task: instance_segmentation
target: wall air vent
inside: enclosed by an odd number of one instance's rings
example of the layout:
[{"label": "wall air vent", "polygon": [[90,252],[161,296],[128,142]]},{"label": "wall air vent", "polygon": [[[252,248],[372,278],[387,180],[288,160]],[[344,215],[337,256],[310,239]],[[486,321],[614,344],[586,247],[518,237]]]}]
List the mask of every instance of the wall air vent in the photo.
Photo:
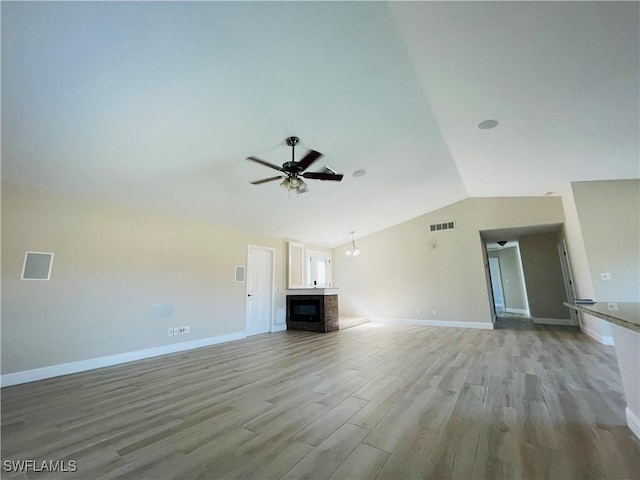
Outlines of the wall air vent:
[{"label": "wall air vent", "polygon": [[45,252],[37,252],[27,251],[25,254],[21,276],[21,280],[42,280],[46,281],[50,279],[52,262],[54,254]]},{"label": "wall air vent", "polygon": [[446,221],[446,222],[430,224],[430,231],[433,232],[451,230],[455,229],[455,222],[453,221]]}]

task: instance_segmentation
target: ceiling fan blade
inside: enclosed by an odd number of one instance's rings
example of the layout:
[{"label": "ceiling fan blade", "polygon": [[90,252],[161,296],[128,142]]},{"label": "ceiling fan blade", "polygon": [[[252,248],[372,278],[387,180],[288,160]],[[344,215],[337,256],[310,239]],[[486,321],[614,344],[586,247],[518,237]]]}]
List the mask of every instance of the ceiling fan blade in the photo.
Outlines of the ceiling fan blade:
[{"label": "ceiling fan blade", "polygon": [[281,176],[277,176],[263,179],[251,182],[250,183],[254,185],[257,185],[285,178],[287,177],[283,175],[279,175]]},{"label": "ceiling fan blade", "polygon": [[298,163],[299,171],[303,171],[307,169],[310,165],[323,155],[322,153],[312,150],[310,150]]},{"label": "ceiling fan blade", "polygon": [[341,181],[343,178],[343,174],[336,174],[321,172],[306,172],[301,175],[305,178],[314,179],[324,180]]},{"label": "ceiling fan blade", "polygon": [[247,160],[251,160],[258,163],[276,170],[284,172],[284,171],[281,167],[256,157],[251,156],[246,158]]}]

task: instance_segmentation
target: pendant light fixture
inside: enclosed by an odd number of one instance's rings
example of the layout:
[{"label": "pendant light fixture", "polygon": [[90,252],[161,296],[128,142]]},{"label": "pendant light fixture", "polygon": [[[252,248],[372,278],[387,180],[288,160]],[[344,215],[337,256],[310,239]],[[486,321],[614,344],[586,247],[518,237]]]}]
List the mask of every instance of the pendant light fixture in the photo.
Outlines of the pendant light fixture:
[{"label": "pendant light fixture", "polygon": [[352,231],[351,234],[352,238],[351,247],[346,251],[346,255],[349,256],[357,256],[360,254],[360,250],[356,247],[355,240],[355,231]]}]

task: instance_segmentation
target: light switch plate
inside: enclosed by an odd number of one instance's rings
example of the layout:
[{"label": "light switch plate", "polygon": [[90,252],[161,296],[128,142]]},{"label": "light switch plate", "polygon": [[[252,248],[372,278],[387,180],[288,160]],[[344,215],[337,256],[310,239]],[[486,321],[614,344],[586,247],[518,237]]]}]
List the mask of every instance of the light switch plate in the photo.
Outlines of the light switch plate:
[{"label": "light switch plate", "polygon": [[611,280],[612,278],[611,273],[601,273],[601,279],[604,280]]}]

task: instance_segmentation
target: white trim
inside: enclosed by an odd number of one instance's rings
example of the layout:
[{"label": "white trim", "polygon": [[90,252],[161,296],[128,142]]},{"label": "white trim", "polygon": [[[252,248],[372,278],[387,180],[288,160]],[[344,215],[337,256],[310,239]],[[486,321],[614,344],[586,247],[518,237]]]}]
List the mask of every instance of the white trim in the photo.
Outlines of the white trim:
[{"label": "white trim", "polygon": [[633,413],[628,406],[625,409],[625,413],[628,426],[631,430],[636,436],[636,437],[640,438],[640,418]]},{"label": "white trim", "polygon": [[527,310],[523,309],[509,308],[504,308],[505,312],[509,313],[520,314],[524,315],[529,316],[529,312]]},{"label": "white trim", "polygon": [[287,329],[287,328],[286,324],[282,325],[283,324],[277,324],[275,325],[274,325],[271,331],[275,333],[275,332],[286,331]]},{"label": "white trim", "polygon": [[234,333],[185,342],[176,343],[147,349],[62,364],[2,375],[0,379],[0,386],[4,387],[26,383],[95,369],[158,356],[199,348],[246,338],[245,332]]},{"label": "white trim", "polygon": [[542,318],[530,317],[534,324],[539,325],[548,325],[569,326],[575,326],[575,325],[572,319]]},{"label": "white trim", "polygon": [[493,323],[481,322],[469,322],[457,321],[435,320],[411,319],[391,318],[370,317],[370,322],[373,323],[395,325],[410,325],[423,326],[446,327],[462,328],[481,329],[488,329],[490,330],[495,329]]},{"label": "white trim", "polygon": [[580,327],[582,332],[586,334],[598,342],[604,345],[612,346],[614,345],[613,336],[604,336],[595,330],[591,329],[586,326],[581,321]]}]

